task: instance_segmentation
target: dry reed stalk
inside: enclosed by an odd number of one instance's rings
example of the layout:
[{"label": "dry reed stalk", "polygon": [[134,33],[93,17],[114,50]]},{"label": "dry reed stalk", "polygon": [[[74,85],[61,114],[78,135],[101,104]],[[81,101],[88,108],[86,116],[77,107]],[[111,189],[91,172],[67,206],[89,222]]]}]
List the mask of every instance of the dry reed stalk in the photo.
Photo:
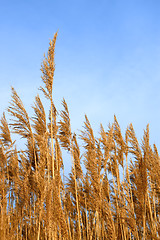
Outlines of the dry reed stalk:
[{"label": "dry reed stalk", "polygon": [[46,98],[50,100],[50,121],[50,130],[51,144],[52,162],[52,177],[54,178],[54,159],[53,140],[53,113],[54,113],[53,109],[54,107],[52,94],[53,88],[53,82],[55,67],[54,57],[55,53],[55,45],[58,33],[56,33],[52,41],[50,41],[50,45],[48,51],[47,57],[43,60],[43,63],[41,68],[42,74],[42,80],[45,85],[45,88],[41,87],[40,88],[44,94]]}]

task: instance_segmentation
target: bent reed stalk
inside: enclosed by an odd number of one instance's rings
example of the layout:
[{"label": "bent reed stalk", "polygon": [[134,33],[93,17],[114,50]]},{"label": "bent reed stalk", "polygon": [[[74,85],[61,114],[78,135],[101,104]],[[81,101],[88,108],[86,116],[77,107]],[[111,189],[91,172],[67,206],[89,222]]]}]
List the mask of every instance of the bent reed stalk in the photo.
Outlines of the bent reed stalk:
[{"label": "bent reed stalk", "polygon": [[[5,114],[1,117],[0,127],[0,240],[30,240],[34,239],[41,240],[56,240],[60,239],[67,240],[106,240],[110,239],[125,240],[134,239],[153,240],[160,239],[160,159],[156,146],[151,147],[149,140],[149,126],[147,125],[141,145],[137,140],[132,123],[128,127],[123,138],[116,116],[106,131],[101,124],[99,137],[95,137],[90,123],[86,115],[83,129],[78,137],[71,131],[71,127],[68,107],[66,101],[62,101],[63,110],[57,111],[52,97],[53,91],[55,64],[54,60],[57,32],[50,42],[48,52],[41,66],[43,87],[39,87],[48,101],[50,110],[48,115],[38,94],[33,105],[34,116],[30,118],[20,98],[14,88],[12,88],[12,99],[8,111],[12,118],[8,125]],[[70,154],[72,161],[72,168],[65,183],[63,175],[65,158],[63,158],[62,149]],[[12,139],[12,134],[16,134],[25,140],[25,149],[21,150]],[[123,171],[123,178],[119,177]]]}]

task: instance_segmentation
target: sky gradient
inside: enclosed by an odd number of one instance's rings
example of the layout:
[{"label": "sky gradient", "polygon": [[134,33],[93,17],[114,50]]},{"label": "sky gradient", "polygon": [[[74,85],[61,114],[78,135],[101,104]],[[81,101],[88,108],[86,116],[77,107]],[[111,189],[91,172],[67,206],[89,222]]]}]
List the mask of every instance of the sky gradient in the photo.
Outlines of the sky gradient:
[{"label": "sky gradient", "polygon": [[72,128],[72,132],[82,128],[85,113],[87,114],[96,135],[98,136],[100,122],[107,131],[108,122],[112,123],[115,114],[122,129],[123,134],[128,125],[132,122],[134,129],[139,140],[142,138],[145,127],[149,122],[150,128],[150,136],[151,144],[155,143],[160,151],[160,46],[160,1],[138,0],[133,1],[115,0],[111,1],[105,0],[101,0],[97,1],[93,0],[63,0],[51,1],[29,0],[25,1],[19,0],[12,1],[2,0],[0,6],[0,84],[1,88],[0,93],[0,116],[5,111],[8,106],[11,99],[11,86],[15,87],[25,106],[28,112],[32,115],[32,111],[31,106],[42,82],[40,69],[43,58],[43,54],[47,52],[49,40],[53,38],[55,32],[58,30],[58,34],[55,59],[56,67],[54,82],[53,98],[58,110],[62,110],[61,101],[64,97],[68,105],[70,113]]}]

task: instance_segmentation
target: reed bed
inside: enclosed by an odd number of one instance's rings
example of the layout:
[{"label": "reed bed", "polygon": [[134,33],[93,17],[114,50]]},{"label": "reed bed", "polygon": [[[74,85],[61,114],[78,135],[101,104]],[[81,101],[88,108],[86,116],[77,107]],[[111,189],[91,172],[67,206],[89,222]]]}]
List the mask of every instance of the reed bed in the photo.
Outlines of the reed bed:
[{"label": "reed bed", "polygon": [[[153,240],[160,239],[160,159],[156,146],[149,143],[149,126],[144,130],[144,134],[141,144],[137,140],[132,123],[128,126],[123,137],[116,116],[106,131],[101,124],[99,137],[95,137],[90,123],[86,115],[83,128],[79,136],[72,132],[68,107],[66,102],[63,98],[61,111],[57,111],[52,97],[55,66],[54,60],[57,32],[50,42],[47,54],[44,58],[41,69],[42,73],[42,85],[40,89],[48,100],[50,111],[46,114],[41,98],[37,95],[33,106],[34,116],[29,117],[21,100],[13,87],[10,105],[7,110],[11,117],[10,123],[8,124],[4,113],[1,119],[0,132],[0,240],[56,240],[60,239],[67,240],[97,240],[122,239]],[[64,182],[64,167],[63,150],[70,154],[72,165],[71,171]],[[21,150],[11,138],[14,133],[25,140],[25,149]]]}]

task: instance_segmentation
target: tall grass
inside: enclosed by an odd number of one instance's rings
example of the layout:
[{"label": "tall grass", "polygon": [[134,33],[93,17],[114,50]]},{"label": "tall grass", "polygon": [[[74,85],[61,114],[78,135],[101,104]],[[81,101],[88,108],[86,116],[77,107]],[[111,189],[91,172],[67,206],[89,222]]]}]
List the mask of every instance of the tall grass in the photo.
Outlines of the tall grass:
[{"label": "tall grass", "polygon": [[[100,134],[98,138],[94,136],[90,122],[86,115],[83,129],[78,137],[71,129],[68,106],[65,100],[62,101],[62,109],[59,113],[54,104],[52,96],[55,65],[54,60],[57,32],[50,43],[47,55],[42,64],[42,85],[40,88],[47,100],[51,110],[46,114],[41,98],[37,95],[33,106],[34,116],[30,118],[20,98],[14,88],[12,88],[12,98],[8,111],[11,116],[12,121],[8,124],[4,113],[1,119],[0,134],[0,240],[33,240],[56,240],[60,239],[69,240],[122,239],[126,240],[133,239],[153,240],[160,239],[160,159],[156,146],[151,147],[149,140],[149,126],[147,126],[141,144],[137,139],[131,123],[127,129],[123,137],[116,116],[113,123],[106,130],[100,125]],[[71,171],[65,183],[63,173],[64,167],[62,149],[66,150],[71,155],[72,166]],[[21,150],[12,139],[12,134],[17,134],[25,140],[25,150]],[[83,144],[83,154],[79,144],[80,138]]]}]

